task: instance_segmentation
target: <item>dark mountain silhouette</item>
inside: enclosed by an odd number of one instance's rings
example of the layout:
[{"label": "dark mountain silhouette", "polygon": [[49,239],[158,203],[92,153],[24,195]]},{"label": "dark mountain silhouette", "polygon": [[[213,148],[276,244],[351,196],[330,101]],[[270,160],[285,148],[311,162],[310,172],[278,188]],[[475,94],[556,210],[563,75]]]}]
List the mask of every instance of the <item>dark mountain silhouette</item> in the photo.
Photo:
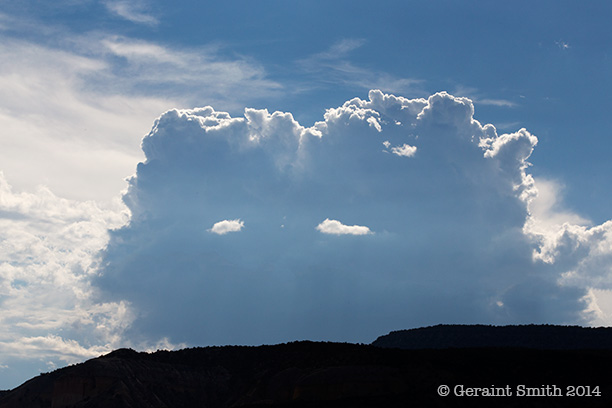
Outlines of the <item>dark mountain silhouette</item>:
[{"label": "dark mountain silhouette", "polygon": [[[603,347],[611,330],[552,326],[517,326],[504,328],[484,326],[437,326],[432,328],[393,332],[376,340],[373,345],[303,341],[270,346],[231,346],[198,348],[150,353],[121,349],[104,356],[35,377],[17,388],[0,394],[0,408],[46,408],[242,407],[520,407],[612,407],[612,347]],[[482,397],[455,396],[454,388],[460,386],[512,390],[512,396]],[[576,397],[535,396],[521,397],[516,395],[521,385],[542,394],[557,388],[565,395],[575,386]],[[442,385],[450,386],[451,396],[439,397],[437,390]],[[552,347],[545,347],[547,337]],[[501,347],[506,341],[511,347]]]},{"label": "dark mountain silhouette", "polygon": [[612,328],[605,327],[595,328],[588,328],[577,326],[536,325],[506,326],[471,325],[439,325],[429,327],[395,331],[376,339],[372,344],[379,347],[410,349],[428,349],[491,347],[510,347],[557,350],[602,349],[612,349]]}]

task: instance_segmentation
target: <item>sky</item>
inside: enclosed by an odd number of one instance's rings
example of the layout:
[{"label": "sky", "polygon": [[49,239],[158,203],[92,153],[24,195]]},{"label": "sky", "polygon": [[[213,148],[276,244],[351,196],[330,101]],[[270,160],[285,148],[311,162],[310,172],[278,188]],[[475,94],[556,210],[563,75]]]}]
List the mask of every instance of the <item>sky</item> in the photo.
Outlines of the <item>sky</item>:
[{"label": "sky", "polygon": [[609,2],[367,1],[301,2],[273,1],[180,2],[107,0],[0,1],[0,389],[11,389],[37,374],[92,358],[121,347],[149,350],[228,344],[272,344],[298,340],[369,342],[390,331],[445,323],[512,324],[536,323],[608,326],[612,323],[612,124],[609,119],[612,63],[612,6]]}]

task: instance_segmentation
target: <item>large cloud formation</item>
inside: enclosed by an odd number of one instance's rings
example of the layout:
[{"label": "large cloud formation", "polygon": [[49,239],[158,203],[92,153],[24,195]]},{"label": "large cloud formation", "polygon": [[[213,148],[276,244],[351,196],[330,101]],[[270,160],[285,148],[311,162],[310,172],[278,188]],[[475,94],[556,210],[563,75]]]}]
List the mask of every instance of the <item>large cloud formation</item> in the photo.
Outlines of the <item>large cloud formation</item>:
[{"label": "large cloud formation", "polygon": [[209,107],[187,110],[170,110],[161,116],[141,144],[147,160],[139,164],[124,199],[132,214],[129,224],[111,233],[111,239],[101,258],[101,276],[94,282],[105,302],[129,301],[136,317],[127,334],[134,339],[163,337],[188,344],[259,344],[301,339],[314,339],[368,342],[389,330],[441,323],[586,323],[602,317],[596,301],[609,286],[612,251],[610,222],[596,227],[566,223],[581,219],[548,207],[535,179],[528,173],[528,160],[538,140],[525,129],[498,136],[495,127],[475,121],[472,101],[441,92],[424,99],[408,99],[372,90],[367,101],[356,98],[326,112],[323,120],[308,128],[299,124],[291,114],[246,108],[242,118]]}]

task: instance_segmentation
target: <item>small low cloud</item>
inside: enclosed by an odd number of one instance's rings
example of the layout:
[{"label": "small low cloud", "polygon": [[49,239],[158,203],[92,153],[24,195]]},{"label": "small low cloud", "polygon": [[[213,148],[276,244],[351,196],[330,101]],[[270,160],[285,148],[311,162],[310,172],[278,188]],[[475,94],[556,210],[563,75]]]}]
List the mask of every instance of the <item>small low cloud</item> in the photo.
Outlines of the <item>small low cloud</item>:
[{"label": "small low cloud", "polygon": [[244,226],[244,222],[238,218],[234,220],[226,220],[220,221],[214,224],[212,228],[208,230],[213,233],[219,235],[224,235],[230,232],[237,232],[241,231]]},{"label": "small low cloud", "polygon": [[331,220],[327,218],[315,228],[322,233],[326,234],[337,235],[366,235],[372,233],[368,227],[364,226],[354,225],[350,226],[342,224],[340,221],[335,220]]},{"label": "small low cloud", "polygon": [[411,157],[415,155],[417,150],[417,146],[411,146],[407,144],[403,144],[403,145],[391,148],[391,152],[396,155],[398,156],[407,157]]}]

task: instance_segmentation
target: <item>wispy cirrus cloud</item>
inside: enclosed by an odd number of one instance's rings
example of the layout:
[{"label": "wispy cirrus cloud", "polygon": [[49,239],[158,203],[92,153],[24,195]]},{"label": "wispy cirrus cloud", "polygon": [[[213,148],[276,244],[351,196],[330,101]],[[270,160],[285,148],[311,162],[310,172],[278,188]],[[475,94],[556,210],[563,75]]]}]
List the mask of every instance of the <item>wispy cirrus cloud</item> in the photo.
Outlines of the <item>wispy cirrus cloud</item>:
[{"label": "wispy cirrus cloud", "polygon": [[[123,89],[129,89],[133,92],[144,94],[154,92],[163,94],[190,104],[201,98],[214,102],[218,101],[223,104],[235,104],[235,100],[257,97],[258,98],[270,97],[283,88],[281,84],[267,78],[265,68],[260,64],[247,58],[226,58],[221,56],[219,48],[214,46],[203,47],[196,49],[176,49],[160,44],[115,35],[99,37],[99,47],[95,50],[99,56],[109,60],[115,77]],[[125,80],[120,79],[125,76]]]},{"label": "wispy cirrus cloud", "polygon": [[469,98],[475,103],[479,105],[484,105],[501,107],[512,108],[519,106],[518,103],[507,99],[499,98],[493,98],[485,96],[481,91],[473,87],[466,86],[462,85],[458,85],[454,87],[453,94],[464,96]]},{"label": "wispy cirrus cloud", "polygon": [[112,78],[108,76],[111,65],[103,59],[17,40],[9,39],[0,44],[0,54],[5,63],[0,64],[0,84],[4,91],[0,97],[0,123],[5,130],[0,137],[2,169],[11,182],[21,188],[33,189],[39,184],[45,184],[64,197],[90,199],[109,200],[124,187],[122,179],[133,172],[133,161],[140,159],[138,134],[146,132],[152,119],[173,100],[152,96],[118,94],[103,89],[108,80],[109,88],[115,87]]},{"label": "wispy cirrus cloud", "polygon": [[146,2],[142,0],[107,0],[103,2],[109,11],[118,16],[132,22],[140,24],[151,25],[157,25],[159,21],[158,17],[153,16],[147,6]]},{"label": "wispy cirrus cloud", "polygon": [[485,105],[489,105],[503,107],[514,107],[518,106],[517,103],[508,100],[502,99],[497,99],[483,98],[485,99],[474,98],[474,101],[479,104]]},{"label": "wispy cirrus cloud", "polygon": [[351,52],[360,48],[366,43],[366,39],[356,38],[346,38],[333,43],[328,50],[313,55],[308,59],[303,62],[316,61],[320,62],[327,61],[333,62],[347,57]]},{"label": "wispy cirrus cloud", "polygon": [[345,38],[334,43],[325,51],[311,55],[296,62],[300,68],[311,75],[314,81],[325,83],[327,82],[342,83],[346,85],[363,89],[379,89],[390,92],[407,93],[424,93],[419,88],[425,81],[414,78],[404,78],[393,75],[386,72],[376,71],[356,64],[350,60],[350,54],[367,44],[367,40],[356,38]]}]

